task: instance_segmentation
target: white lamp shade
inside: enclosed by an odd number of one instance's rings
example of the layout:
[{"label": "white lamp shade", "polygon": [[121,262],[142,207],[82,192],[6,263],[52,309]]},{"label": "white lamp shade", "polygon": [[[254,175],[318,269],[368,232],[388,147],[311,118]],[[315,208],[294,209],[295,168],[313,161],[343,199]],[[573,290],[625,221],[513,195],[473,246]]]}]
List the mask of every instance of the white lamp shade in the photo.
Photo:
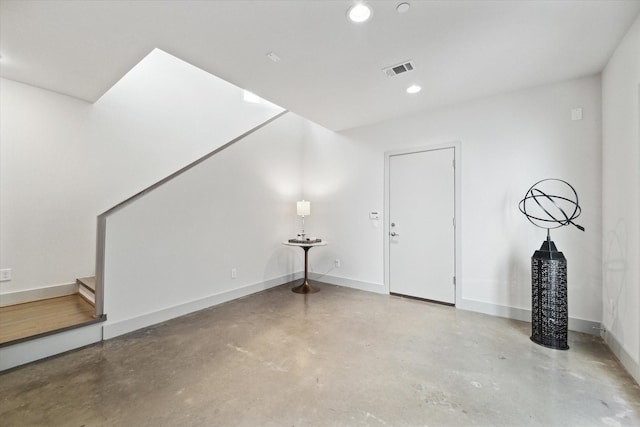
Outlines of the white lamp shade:
[{"label": "white lamp shade", "polygon": [[297,202],[297,215],[300,216],[306,216],[310,215],[310,202],[308,201],[303,200]]}]

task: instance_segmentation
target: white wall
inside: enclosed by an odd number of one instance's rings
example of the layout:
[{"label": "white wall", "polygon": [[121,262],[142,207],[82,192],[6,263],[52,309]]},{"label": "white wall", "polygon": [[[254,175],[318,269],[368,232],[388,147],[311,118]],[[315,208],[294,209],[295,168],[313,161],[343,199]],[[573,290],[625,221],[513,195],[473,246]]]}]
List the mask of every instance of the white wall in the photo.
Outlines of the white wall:
[{"label": "white wall", "polygon": [[640,18],[638,18],[612,56],[602,75],[603,111],[603,250],[604,270],[603,293],[603,322],[607,332],[606,339],[630,372],[640,382],[640,320],[638,308],[640,304],[640,92]]},{"label": "white wall", "polygon": [[268,103],[252,104],[244,101],[242,90],[159,50],[154,50],[94,105],[65,96],[4,79],[0,80],[0,268],[12,268],[13,281],[0,283],[0,305],[26,290],[72,282],[78,277],[93,275],[95,263],[96,216],[111,207],[280,112],[281,108]]},{"label": "white wall", "polygon": [[70,282],[77,276],[89,275],[93,268],[96,208],[91,190],[95,180],[88,167],[90,152],[86,137],[86,126],[91,120],[91,105],[75,99],[0,78],[0,268],[12,268],[13,281],[0,283],[0,304],[6,300],[1,295],[9,292]]},{"label": "white wall", "polygon": [[[302,251],[281,244],[296,232],[295,202],[301,195],[302,119],[289,113],[151,192],[108,218],[105,257],[105,312],[109,315],[103,332],[107,338],[291,280],[292,272],[301,270]],[[237,279],[230,276],[234,267],[237,271]]]},{"label": "white wall", "polygon": [[[577,222],[586,227],[586,234],[572,227],[553,231],[552,238],[568,259],[569,289],[569,314],[575,329],[590,329],[601,322],[601,108],[599,75],[489,98],[422,113],[377,125],[335,133],[310,124],[305,151],[305,197],[312,202],[312,215],[308,223],[309,232],[327,238],[331,243],[324,252],[315,254],[313,269],[320,274],[328,274],[331,281],[341,278],[351,279],[356,286],[378,291],[384,290],[383,246],[384,240],[382,223],[374,223],[367,217],[370,210],[383,210],[384,151],[460,141],[462,154],[458,167],[462,168],[462,217],[458,219],[458,232],[462,234],[461,278],[462,299],[456,303],[460,307],[504,315],[512,315],[512,307],[522,317],[531,307],[530,257],[546,237],[546,231],[532,226],[518,210],[518,202],[534,182],[547,177],[560,178],[572,183],[579,195],[583,213]],[[571,108],[583,107],[584,120],[571,121]],[[332,266],[335,258],[341,258],[342,267],[337,269]]]}]

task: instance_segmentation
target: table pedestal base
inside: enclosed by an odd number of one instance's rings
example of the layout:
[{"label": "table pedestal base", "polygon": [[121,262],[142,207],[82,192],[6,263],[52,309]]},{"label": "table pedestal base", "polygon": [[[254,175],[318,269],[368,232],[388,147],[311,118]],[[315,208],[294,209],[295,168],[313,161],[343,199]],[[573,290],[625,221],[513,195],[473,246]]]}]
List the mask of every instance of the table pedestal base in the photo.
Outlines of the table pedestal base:
[{"label": "table pedestal base", "polygon": [[292,287],[292,292],[302,294],[306,294],[315,293],[319,291],[319,289],[311,287],[308,281],[306,279],[302,284],[293,288]]},{"label": "table pedestal base", "polygon": [[305,258],[305,267],[304,280],[302,284],[293,288],[291,292],[302,294],[306,294],[315,293],[319,291],[319,289],[311,287],[308,280],[308,252],[311,246],[303,246],[302,249],[304,250]]}]

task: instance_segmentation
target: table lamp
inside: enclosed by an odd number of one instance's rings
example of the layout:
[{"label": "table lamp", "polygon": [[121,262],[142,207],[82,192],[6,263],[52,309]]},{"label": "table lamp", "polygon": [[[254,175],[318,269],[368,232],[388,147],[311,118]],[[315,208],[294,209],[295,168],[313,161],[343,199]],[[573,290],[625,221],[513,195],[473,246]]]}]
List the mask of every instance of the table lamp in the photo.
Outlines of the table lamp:
[{"label": "table lamp", "polygon": [[305,239],[304,222],[304,217],[310,215],[310,202],[308,201],[303,200],[301,201],[297,201],[297,215],[302,217],[302,226],[301,239]]}]

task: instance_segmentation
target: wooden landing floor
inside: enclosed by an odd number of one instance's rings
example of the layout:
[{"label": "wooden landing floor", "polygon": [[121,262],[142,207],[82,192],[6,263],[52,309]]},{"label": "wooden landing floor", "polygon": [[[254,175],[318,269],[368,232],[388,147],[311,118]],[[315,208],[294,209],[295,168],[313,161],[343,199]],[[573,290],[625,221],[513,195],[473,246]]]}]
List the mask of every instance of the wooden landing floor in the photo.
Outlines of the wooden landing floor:
[{"label": "wooden landing floor", "polygon": [[0,308],[0,346],[13,344],[33,338],[97,322],[103,320],[95,318],[95,309],[77,294],[67,296],[20,304]]}]

